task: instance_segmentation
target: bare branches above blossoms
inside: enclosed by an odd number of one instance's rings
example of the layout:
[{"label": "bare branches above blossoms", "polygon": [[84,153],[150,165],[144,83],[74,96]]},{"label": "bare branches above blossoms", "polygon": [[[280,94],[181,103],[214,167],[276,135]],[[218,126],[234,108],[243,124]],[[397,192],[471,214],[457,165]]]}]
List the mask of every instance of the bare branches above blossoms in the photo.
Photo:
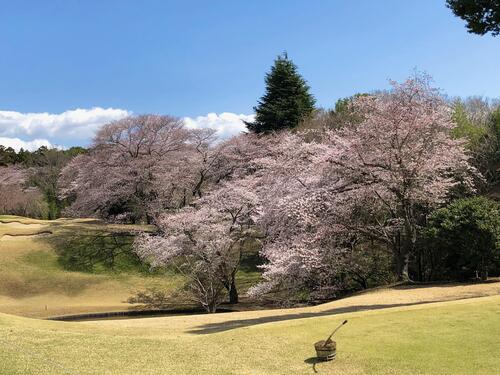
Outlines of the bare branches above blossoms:
[{"label": "bare branches above blossoms", "polygon": [[181,150],[182,147],[188,136],[188,132],[183,127],[182,122],[178,119],[170,116],[152,115],[142,115],[134,117],[128,117],[124,119],[113,122],[101,128],[97,133],[94,139],[94,147],[104,148],[119,154],[124,158],[129,158],[136,159],[142,156],[161,159],[165,154]]}]

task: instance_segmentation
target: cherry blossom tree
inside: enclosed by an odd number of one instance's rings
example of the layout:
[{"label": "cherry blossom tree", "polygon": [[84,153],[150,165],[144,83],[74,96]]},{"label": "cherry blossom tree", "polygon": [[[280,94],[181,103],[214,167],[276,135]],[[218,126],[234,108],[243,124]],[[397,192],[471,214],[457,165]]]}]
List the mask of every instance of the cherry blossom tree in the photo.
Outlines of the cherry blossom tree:
[{"label": "cherry blossom tree", "polygon": [[89,216],[97,215],[106,218],[130,219],[134,221],[152,221],[149,210],[151,202],[159,202],[163,208],[175,207],[184,199],[183,195],[191,183],[185,160],[185,152],[189,147],[188,142],[190,134],[183,126],[181,121],[170,116],[142,115],[116,121],[102,127],[95,136],[93,147],[87,154],[77,156],[64,168],[60,181],[61,188],[60,193],[63,198],[73,197],[74,201],[67,213]]},{"label": "cherry blossom tree", "polygon": [[472,190],[479,173],[470,165],[462,140],[451,137],[455,126],[450,108],[426,77],[418,76],[401,83],[393,83],[392,90],[371,95],[359,95],[349,100],[349,115],[335,128],[302,132],[284,131],[266,135],[246,134],[217,143],[211,130],[186,130],[179,120],[165,116],[142,116],[124,119],[106,126],[97,134],[93,147],[87,154],[76,157],[61,175],[62,195],[75,199],[71,210],[113,218],[128,215],[138,221],[146,219],[157,223],[158,233],[141,235],[136,242],[137,253],[155,266],[172,265],[185,274],[192,297],[209,311],[214,311],[226,292],[233,303],[238,301],[236,278],[241,259],[242,243],[251,236],[264,236],[261,255],[268,261],[262,266],[264,282],[251,289],[250,295],[260,295],[272,290],[281,290],[290,294],[306,290],[312,298],[326,298],[348,288],[349,278],[366,287],[369,277],[384,278],[374,270],[391,254],[397,279],[404,281],[411,277],[411,260],[428,213],[459,193]]},{"label": "cherry blossom tree", "polygon": [[300,142],[300,135],[284,134],[279,142],[283,147],[263,161],[268,171],[262,175],[272,175],[275,183],[269,179],[262,184],[264,195],[263,212],[258,222],[265,228],[267,237],[261,254],[269,261],[263,268],[265,282],[249,291],[255,296],[280,287],[295,290],[305,286],[321,295],[331,295],[340,284],[338,276],[357,267],[352,262],[352,248],[368,241],[375,241],[390,248],[394,256],[395,272],[400,280],[408,280],[410,258],[414,251],[421,227],[428,212],[446,201],[455,188],[472,189],[472,177],[476,172],[470,165],[461,141],[453,139],[450,134],[455,125],[452,120],[450,109],[435,89],[431,88],[424,76],[400,84],[394,83],[392,91],[370,96],[361,96],[352,101],[362,120],[325,132],[320,141]]},{"label": "cherry blossom tree", "polygon": [[397,276],[401,280],[407,280],[409,276],[408,270],[410,257],[414,251],[420,226],[429,210],[444,203],[452,190],[459,184],[472,191],[474,168],[470,165],[461,140],[451,138],[451,131],[456,126],[451,117],[451,111],[436,89],[431,88],[426,77],[416,77],[401,84],[393,83],[392,91],[372,97],[359,97],[355,103],[364,120],[355,126],[345,128],[327,135],[327,142],[332,146],[324,159],[327,164],[326,176],[330,185],[334,175],[338,178],[333,187],[334,191],[344,195],[356,205],[364,208],[369,218],[374,220],[370,226],[365,221],[357,229],[388,243],[394,250]]},{"label": "cherry blossom tree", "polygon": [[136,242],[137,254],[155,267],[159,266],[172,265],[188,279],[187,285],[193,300],[200,304],[209,312],[214,312],[222,299],[224,288],[229,295],[229,303],[238,303],[238,293],[236,283],[236,277],[242,258],[242,247],[245,240],[254,235],[252,227],[253,218],[257,210],[257,197],[238,181],[231,184],[225,184],[210,194],[197,201],[195,207],[185,207],[175,214],[166,214],[158,221],[159,233],[141,235]]},{"label": "cherry blossom tree", "polygon": [[167,116],[146,115],[123,119],[104,126],[96,135],[93,146],[88,153],[75,157],[63,171],[59,180],[61,198],[74,202],[64,213],[70,216],[97,216],[109,220],[154,222],[155,218],[169,211],[181,208],[194,202],[221,182],[251,170],[250,160],[263,151],[258,146],[260,137],[248,134],[223,142],[217,142],[214,131],[209,129],[186,129],[180,120]]}]

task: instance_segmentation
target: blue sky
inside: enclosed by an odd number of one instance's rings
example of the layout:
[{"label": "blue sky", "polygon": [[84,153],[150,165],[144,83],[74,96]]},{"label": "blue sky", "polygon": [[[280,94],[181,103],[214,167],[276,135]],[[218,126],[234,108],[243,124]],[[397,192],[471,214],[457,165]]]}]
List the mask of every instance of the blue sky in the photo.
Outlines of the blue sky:
[{"label": "blue sky", "polygon": [[[0,1],[0,109],[7,120],[0,115],[0,138],[16,138],[25,141],[36,139],[67,145],[86,142],[103,120],[115,118],[119,113],[164,113],[191,118],[196,126],[217,126],[220,113],[249,115],[264,89],[263,77],[276,55],[286,50],[310,85],[319,105],[329,107],[340,97],[387,87],[387,79],[403,80],[416,68],[428,72],[445,92],[454,96],[480,95],[500,97],[500,37],[478,36],[467,33],[464,22],[456,17],[445,6],[445,0],[355,0],[286,0],[140,1],[88,0]],[[87,127],[84,119],[77,116],[78,126],[64,124],[64,114],[71,119],[76,108],[87,110],[86,115],[94,120]],[[36,120],[57,123],[59,127],[45,123],[27,132],[31,119],[27,114],[47,113],[49,120]],[[94,107],[114,111],[100,117],[91,112]],[[14,126],[21,127],[19,117],[23,120],[25,130],[13,131]],[[208,113],[219,114],[210,120]]]}]

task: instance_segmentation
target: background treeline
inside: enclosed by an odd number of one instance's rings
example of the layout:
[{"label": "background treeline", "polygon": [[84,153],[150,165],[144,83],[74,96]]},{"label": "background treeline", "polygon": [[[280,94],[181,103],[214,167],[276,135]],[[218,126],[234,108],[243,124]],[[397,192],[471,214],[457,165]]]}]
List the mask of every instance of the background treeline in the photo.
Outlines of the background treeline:
[{"label": "background treeline", "polygon": [[83,147],[74,147],[64,150],[53,148],[41,147],[35,151],[19,150],[17,153],[14,149],[0,146],[0,197],[0,214],[11,214],[43,219],[55,219],[60,217],[61,211],[68,203],[58,197],[58,181],[61,170],[73,157],[86,151]]}]

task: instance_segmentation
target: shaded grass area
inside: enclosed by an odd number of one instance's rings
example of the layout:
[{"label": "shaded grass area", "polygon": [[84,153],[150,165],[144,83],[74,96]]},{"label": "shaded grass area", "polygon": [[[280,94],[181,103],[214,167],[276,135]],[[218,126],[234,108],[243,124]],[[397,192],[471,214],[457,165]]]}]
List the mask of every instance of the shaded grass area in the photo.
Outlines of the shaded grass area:
[{"label": "shaded grass area", "polygon": [[[254,325],[227,331],[199,336],[188,332],[213,320],[214,316],[199,316],[143,319],[128,321],[108,321],[85,323],[65,323],[32,320],[0,314],[0,373],[13,374],[65,373],[86,374],[309,374],[493,374],[498,373],[500,342],[500,296],[492,296],[466,300],[343,314]],[[326,337],[331,329],[346,318],[350,321],[336,336],[338,352],[336,361],[317,363],[312,343]],[[253,316],[256,312],[220,314],[217,319],[229,320]]]},{"label": "shaded grass area", "polygon": [[[29,316],[43,316],[109,310],[124,310],[131,306],[124,302],[136,289],[154,287],[172,289],[182,284],[182,278],[167,270],[150,274],[148,267],[139,261],[132,251],[133,234],[140,230],[152,230],[149,226],[107,225],[99,221],[88,219],[73,220],[63,219],[52,221],[35,220],[11,216],[1,216],[0,221],[0,312],[9,312]],[[51,234],[40,236],[42,232]]]},{"label": "shaded grass area", "polygon": [[[237,287],[241,295],[249,289],[253,285],[261,281],[261,276],[262,272],[258,266],[264,263],[264,260],[259,256],[260,244],[255,241],[247,241],[242,250],[242,258],[241,263],[236,280]],[[242,300],[245,300],[244,295]]]},{"label": "shaded grass area", "polygon": [[120,231],[122,232],[97,230],[85,230],[60,232],[53,236],[48,240],[58,256],[57,261],[63,269],[70,271],[77,271],[96,274],[114,272],[114,273],[129,272],[148,273],[149,269],[148,265],[141,262],[133,251],[132,247],[134,239],[134,234],[126,231]]}]

